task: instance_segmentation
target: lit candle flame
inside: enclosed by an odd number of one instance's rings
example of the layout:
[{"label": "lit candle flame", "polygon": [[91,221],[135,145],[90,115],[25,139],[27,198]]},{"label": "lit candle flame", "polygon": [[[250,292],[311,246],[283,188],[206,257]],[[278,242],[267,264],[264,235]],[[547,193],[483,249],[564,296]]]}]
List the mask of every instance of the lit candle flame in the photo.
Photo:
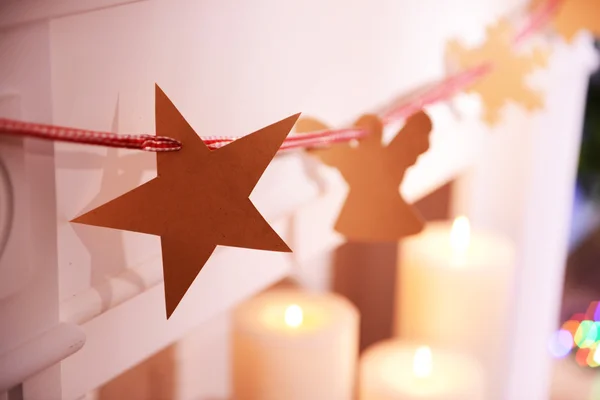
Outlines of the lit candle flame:
[{"label": "lit candle flame", "polygon": [[422,346],[416,349],[413,361],[413,369],[414,375],[418,378],[425,378],[431,375],[432,369],[432,354],[431,349],[427,346]]},{"label": "lit candle flame", "polygon": [[469,248],[470,240],[470,227],[469,220],[464,216],[460,216],[455,219],[450,233],[450,238],[451,246],[453,250],[460,253],[464,253]]},{"label": "lit candle flame", "polygon": [[286,308],[284,318],[285,322],[289,327],[296,328],[302,324],[303,320],[303,312],[301,307],[295,304],[292,304]]}]

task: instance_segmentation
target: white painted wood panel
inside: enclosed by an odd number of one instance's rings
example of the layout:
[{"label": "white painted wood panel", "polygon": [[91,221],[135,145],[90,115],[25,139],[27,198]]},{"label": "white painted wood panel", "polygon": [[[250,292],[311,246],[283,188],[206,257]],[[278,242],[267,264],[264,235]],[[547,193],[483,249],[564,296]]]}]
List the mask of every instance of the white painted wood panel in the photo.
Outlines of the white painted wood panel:
[{"label": "white painted wood panel", "polygon": [[[26,237],[17,235],[19,250],[22,257],[20,261],[2,259],[0,263],[18,261],[27,273],[25,278],[21,279],[20,274],[16,274],[12,294],[0,300],[1,339],[0,352],[5,354],[28,340],[52,329],[59,323],[58,281],[58,271],[56,263],[56,216],[53,144],[36,140],[15,140],[3,137],[0,144],[0,157],[10,163],[11,182],[15,185],[14,192],[19,197],[14,200],[28,209],[24,212],[17,212],[14,216],[19,219],[12,221],[20,227],[15,232],[26,232]],[[17,95],[19,99],[19,116],[12,112],[6,117],[19,117],[30,121],[52,123],[49,33],[48,22],[23,26],[0,32],[0,51],[3,61],[0,65],[0,93]],[[44,380],[50,375],[54,376],[59,371],[54,367],[29,380],[23,387],[24,394],[33,398],[45,396],[60,397],[60,382],[56,379]]]}]

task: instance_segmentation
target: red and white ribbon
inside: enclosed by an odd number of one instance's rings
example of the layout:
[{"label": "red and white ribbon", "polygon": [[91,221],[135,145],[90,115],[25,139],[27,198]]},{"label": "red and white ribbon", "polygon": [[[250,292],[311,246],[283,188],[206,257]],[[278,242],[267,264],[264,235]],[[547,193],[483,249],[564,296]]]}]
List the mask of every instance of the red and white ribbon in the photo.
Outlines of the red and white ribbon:
[{"label": "red and white ribbon", "polygon": [[181,149],[181,143],[175,139],[147,134],[132,135],[128,135],[58,126],[25,122],[0,118],[0,134],[4,134],[39,138],[44,139],[58,141],[70,142],[93,145],[99,145],[107,147],[115,147],[158,152],[163,151],[176,151]]}]

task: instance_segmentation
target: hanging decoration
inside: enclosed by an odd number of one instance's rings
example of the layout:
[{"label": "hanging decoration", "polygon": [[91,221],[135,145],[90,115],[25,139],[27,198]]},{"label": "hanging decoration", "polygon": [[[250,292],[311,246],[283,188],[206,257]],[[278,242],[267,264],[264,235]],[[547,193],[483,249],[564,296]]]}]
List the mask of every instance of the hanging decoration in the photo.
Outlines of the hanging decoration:
[{"label": "hanging decoration", "polygon": [[497,23],[487,28],[487,40],[481,47],[469,50],[462,46],[459,42],[454,40],[447,44],[447,53],[450,60],[456,62],[461,69],[466,69],[489,64],[490,71],[485,79],[477,81],[465,91],[480,94],[484,109],[483,120],[490,125],[494,125],[500,121],[500,111],[508,101],[513,101],[532,111],[543,107],[543,94],[529,86],[526,82],[527,76],[536,69],[547,65],[548,53],[545,49],[536,48],[529,54],[522,54],[515,52],[513,42],[515,32],[512,26],[505,20],[501,20]]},{"label": "hanging decoration", "polygon": [[[157,152],[157,177],[133,190],[76,218],[71,222],[156,235],[161,237],[167,319],[171,315],[217,245],[286,252],[291,251],[250,202],[249,195],[276,153],[296,149],[306,149],[324,163],[338,169],[351,188],[334,228],[351,241],[394,241],[422,230],[423,222],[417,212],[402,199],[399,188],[407,169],[428,149],[431,121],[422,109],[427,105],[448,100],[463,90],[479,94],[485,107],[484,120],[490,124],[499,122],[501,108],[510,100],[531,111],[543,107],[543,95],[525,82],[529,73],[547,64],[548,49],[537,47],[526,54],[515,48],[550,22],[568,39],[583,28],[599,34],[600,2],[591,0],[532,0],[533,10],[522,29],[515,31],[505,19],[487,29],[487,41],[480,47],[469,50],[454,40],[447,45],[447,54],[459,71],[439,82],[426,85],[376,116],[366,114],[351,128],[332,129],[313,119],[300,120],[295,134],[288,135],[299,115],[292,116],[247,136],[199,137],[163,92],[156,86],[156,134],[126,135],[18,121],[0,118],[0,134]],[[381,143],[383,127],[405,120],[405,126],[387,146]]]},{"label": "hanging decoration", "polygon": [[[404,127],[396,135],[387,146],[382,143],[383,124],[377,116],[365,115],[357,121],[356,126],[366,130],[370,133],[354,146],[350,144],[339,145],[326,149],[317,149],[310,151],[323,163],[338,169],[350,187],[347,197],[335,224],[335,230],[350,240],[359,241],[397,241],[401,238],[420,232],[424,225],[424,220],[414,208],[403,200],[398,191],[406,170],[416,162],[418,157],[429,149],[429,135],[432,129],[431,120],[425,112],[421,111],[408,118]],[[325,125],[313,119],[299,120],[300,129],[296,128],[296,132],[315,129],[326,129]]]},{"label": "hanging decoration", "polygon": [[295,115],[257,131],[219,149],[211,151],[182,116],[160,88],[156,85],[156,134],[169,134],[183,145],[178,152],[158,152],[157,157],[157,177],[125,194],[76,218],[72,222],[160,236],[162,253],[167,318],[169,318],[200,271],[218,245],[276,251],[291,252],[289,248],[269,225],[250,201],[249,195],[290,131],[299,116]]},{"label": "hanging decoration", "polygon": [[[572,42],[576,35],[586,29],[596,36],[600,36],[600,2],[596,0],[552,0],[550,2],[555,10],[552,14],[552,20],[551,25],[566,41]],[[544,5],[548,0],[533,0],[531,4],[531,8],[535,9]]]}]

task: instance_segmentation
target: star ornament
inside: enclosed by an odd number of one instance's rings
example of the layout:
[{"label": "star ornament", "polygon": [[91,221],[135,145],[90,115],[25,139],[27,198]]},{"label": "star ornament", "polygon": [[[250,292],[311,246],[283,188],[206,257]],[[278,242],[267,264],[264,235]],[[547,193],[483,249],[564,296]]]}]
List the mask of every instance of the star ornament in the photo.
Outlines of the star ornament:
[{"label": "star ornament", "polygon": [[76,218],[71,222],[161,236],[161,243],[167,320],[171,315],[215,249],[217,245],[284,252],[291,252],[289,248],[265,220],[249,199],[250,194],[297,120],[299,114],[287,118],[241,138],[217,150],[210,150],[187,122],[160,88],[156,86],[155,114],[157,135],[173,137],[182,143],[182,149],[176,152],[157,152],[157,177],[101,206]]},{"label": "star ornament", "polygon": [[529,111],[533,111],[542,108],[544,104],[544,98],[543,93],[529,86],[526,80],[527,76],[537,69],[547,65],[549,54],[547,50],[539,47],[535,48],[530,52],[524,54],[516,51],[512,43],[515,32],[507,20],[500,20],[497,24],[487,27],[487,41],[478,48],[468,49],[456,41],[449,42],[447,46],[447,52],[449,59],[456,63],[459,68],[464,70],[477,67],[492,62],[492,71],[471,86],[465,91],[479,94],[485,109],[483,117],[484,121],[490,125],[498,123],[500,119],[500,112],[507,102],[511,101],[519,104]]}]

